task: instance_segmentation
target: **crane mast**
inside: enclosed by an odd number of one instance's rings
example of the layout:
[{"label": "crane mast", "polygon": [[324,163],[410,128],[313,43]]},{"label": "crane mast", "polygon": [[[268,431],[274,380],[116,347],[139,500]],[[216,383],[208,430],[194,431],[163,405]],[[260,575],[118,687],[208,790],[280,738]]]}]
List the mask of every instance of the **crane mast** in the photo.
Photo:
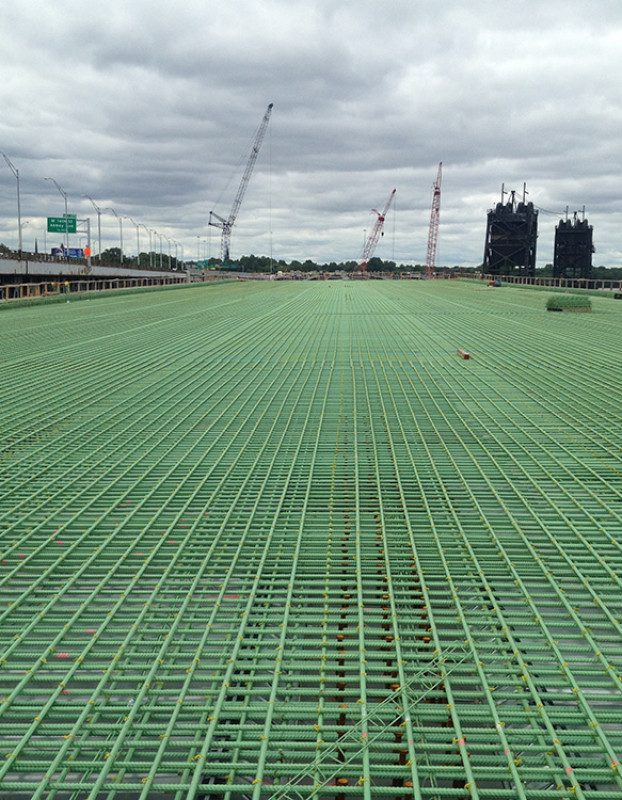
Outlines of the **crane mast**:
[{"label": "crane mast", "polygon": [[372,257],[376,247],[379,238],[382,232],[384,222],[396,192],[394,188],[384,206],[382,213],[375,209],[371,210],[377,215],[377,219],[373,228],[364,246],[360,260],[360,269],[366,272],[369,261]]},{"label": "crane mast", "polygon": [[440,161],[436,180],[433,186],[433,193],[430,222],[427,249],[425,275],[426,279],[434,277],[440,213],[442,170],[442,163]]},{"label": "crane mast", "polygon": [[254,138],[251,150],[240,184],[228,217],[224,218],[211,210],[208,224],[222,229],[221,246],[221,259],[224,265],[229,261],[230,251],[231,230],[235,222],[260,150],[271,115],[273,103],[270,103],[265,113]]}]

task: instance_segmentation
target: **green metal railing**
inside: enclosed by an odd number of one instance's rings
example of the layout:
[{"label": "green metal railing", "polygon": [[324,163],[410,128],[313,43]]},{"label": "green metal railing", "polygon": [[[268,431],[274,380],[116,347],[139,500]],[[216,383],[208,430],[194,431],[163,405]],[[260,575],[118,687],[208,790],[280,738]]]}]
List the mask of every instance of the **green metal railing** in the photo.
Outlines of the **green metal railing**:
[{"label": "green metal railing", "polygon": [[[501,292],[462,282],[345,282],[243,283],[5,311],[1,316],[0,527],[0,800],[133,800],[371,798],[531,800],[613,800],[622,796],[622,504],[621,309],[596,297],[591,315],[547,315],[543,295],[505,287]],[[461,346],[472,355],[466,362],[455,354]]]}]

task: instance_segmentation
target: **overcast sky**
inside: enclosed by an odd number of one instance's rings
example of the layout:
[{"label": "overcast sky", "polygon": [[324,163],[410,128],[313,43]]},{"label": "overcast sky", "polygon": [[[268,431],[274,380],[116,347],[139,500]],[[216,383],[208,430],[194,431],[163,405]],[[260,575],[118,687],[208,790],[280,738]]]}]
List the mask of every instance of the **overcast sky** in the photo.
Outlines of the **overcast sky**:
[{"label": "overcast sky", "polygon": [[[20,0],[1,7],[0,149],[19,171],[25,249],[58,246],[59,235],[44,234],[46,217],[64,214],[63,196],[46,177],[53,177],[67,195],[69,212],[98,223],[89,194],[102,211],[103,248],[119,245],[119,224],[109,209],[183,244],[185,258],[219,254],[220,230],[207,226],[210,209],[228,217],[254,134],[269,103],[275,103],[270,124],[232,234],[232,257],[250,253],[329,263],[358,257],[376,218],[370,209],[382,207],[393,188],[397,188],[395,211],[389,214],[375,255],[403,263],[425,262],[432,187],[440,160],[444,163],[437,264],[481,264],[488,211],[500,198],[501,186],[523,192],[540,208],[538,265],[552,261],[554,229],[561,212],[583,209],[594,228],[595,264],[622,266],[622,1],[517,0],[384,0],[179,0],[175,3],[156,0]],[[0,160],[0,242],[17,247],[16,181],[4,159]],[[136,228],[123,219],[124,251],[136,254]],[[139,227],[141,251],[148,250],[147,232]]]}]

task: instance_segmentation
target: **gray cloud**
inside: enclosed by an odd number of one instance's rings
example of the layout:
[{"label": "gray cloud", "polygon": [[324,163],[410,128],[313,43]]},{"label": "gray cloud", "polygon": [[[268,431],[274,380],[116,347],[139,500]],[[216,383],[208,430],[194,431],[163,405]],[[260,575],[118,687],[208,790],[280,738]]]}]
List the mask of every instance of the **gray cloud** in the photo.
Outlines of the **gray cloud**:
[{"label": "gray cloud", "polygon": [[[616,1],[524,3],[394,0],[382,5],[366,0],[351,4],[328,0],[300,3],[284,0],[166,3],[156,0],[93,2],[23,0],[0,10],[4,30],[11,32],[2,47],[0,146],[20,170],[26,247],[37,236],[41,247],[45,216],[63,213],[61,196],[44,176],[53,176],[69,195],[70,211],[93,217],[93,207],[82,195],[184,243],[187,257],[209,244],[216,255],[219,231],[206,228],[210,209],[228,213],[252,136],[269,102],[276,106],[232,239],[232,254],[272,252],[276,258],[329,261],[357,257],[364,233],[374,222],[369,209],[381,206],[393,187],[397,188],[395,216],[388,221],[376,254],[410,262],[424,261],[432,183],[441,159],[444,169],[438,261],[450,264],[478,264],[482,256],[486,211],[498,198],[501,183],[521,191],[525,180],[535,205],[555,212],[586,207],[597,248],[595,262],[619,266],[622,93],[618,79],[622,58],[622,6]],[[0,240],[15,246],[15,180],[2,162],[0,174]],[[540,223],[539,264],[551,261],[555,215],[543,214]],[[118,244],[118,224],[110,212],[103,215],[105,246]],[[130,225],[127,235],[128,250],[136,249]]]}]

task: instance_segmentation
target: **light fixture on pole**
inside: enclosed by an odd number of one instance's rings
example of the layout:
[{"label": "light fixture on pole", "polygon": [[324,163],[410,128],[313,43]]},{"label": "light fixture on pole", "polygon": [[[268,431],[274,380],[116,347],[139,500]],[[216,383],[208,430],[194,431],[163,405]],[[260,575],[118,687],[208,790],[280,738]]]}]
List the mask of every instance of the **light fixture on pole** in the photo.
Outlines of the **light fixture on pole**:
[{"label": "light fixture on pole", "polygon": [[123,264],[123,238],[122,219],[113,208],[109,208],[109,209],[117,219],[119,221],[120,237],[120,263]]},{"label": "light fixture on pole", "polygon": [[86,194],[82,196],[89,199],[93,206],[96,211],[98,218],[98,260],[101,265],[101,210],[96,204],[92,197]]},{"label": "light fixture on pole", "polygon": [[21,217],[20,196],[19,175],[19,171],[13,164],[5,153],[1,153],[4,159],[16,178],[17,186],[17,208],[18,230],[18,255],[20,262],[22,257],[22,230]]},{"label": "light fixture on pole", "polygon": [[65,225],[65,259],[68,260],[69,254],[69,228],[68,221],[67,198],[67,194],[57,182],[54,178],[49,177],[45,177],[44,180],[52,181],[64,199],[65,215],[64,213]]}]

